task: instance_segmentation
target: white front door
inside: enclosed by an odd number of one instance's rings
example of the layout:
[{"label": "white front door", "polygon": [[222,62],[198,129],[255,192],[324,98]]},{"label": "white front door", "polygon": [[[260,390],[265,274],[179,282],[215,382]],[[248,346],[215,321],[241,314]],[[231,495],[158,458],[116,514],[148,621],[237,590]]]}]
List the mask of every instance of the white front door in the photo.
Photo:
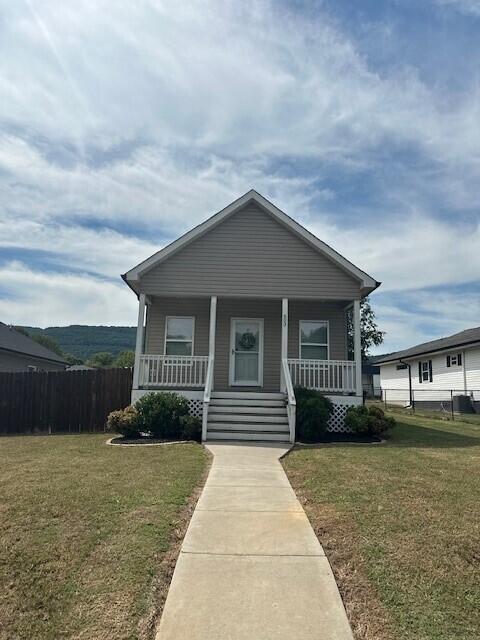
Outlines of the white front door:
[{"label": "white front door", "polygon": [[258,319],[232,318],[231,323],[230,354],[230,385],[235,386],[263,386],[263,319]]}]

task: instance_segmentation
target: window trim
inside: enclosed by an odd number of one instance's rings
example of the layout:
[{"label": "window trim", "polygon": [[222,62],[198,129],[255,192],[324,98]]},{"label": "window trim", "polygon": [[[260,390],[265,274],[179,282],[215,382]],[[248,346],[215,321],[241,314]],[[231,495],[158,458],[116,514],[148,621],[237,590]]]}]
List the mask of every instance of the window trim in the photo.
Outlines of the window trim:
[{"label": "window trim", "polygon": [[[419,368],[419,384],[428,383],[433,383],[433,359],[427,360],[418,360]],[[427,378],[424,380],[424,374],[427,374]],[[424,365],[426,365],[426,370],[424,366]]]},{"label": "window trim", "polygon": [[[194,350],[195,344],[195,316],[188,316],[170,315],[165,316],[164,341],[164,356],[173,358],[180,357],[193,357],[195,352]],[[167,338],[168,334],[168,321],[171,319],[192,320],[192,340],[185,340],[177,339],[175,340]],[[192,347],[190,355],[182,356],[174,355],[166,353],[167,347],[167,342],[173,342],[190,343],[191,341]]]},{"label": "window trim", "polygon": [[[329,320],[309,319],[300,319],[298,329],[299,351],[299,360],[319,360],[317,359],[302,358],[302,346],[322,346],[327,348],[327,356],[326,361],[330,360],[330,339]],[[326,325],[327,333],[327,343],[302,343],[302,335],[301,324],[304,322],[313,322],[320,323]]]},{"label": "window trim", "polygon": [[[446,366],[447,368],[460,366],[461,368],[463,365],[462,352],[455,352],[457,353],[452,353],[447,355],[446,358]],[[455,359],[455,361],[452,360]]]}]

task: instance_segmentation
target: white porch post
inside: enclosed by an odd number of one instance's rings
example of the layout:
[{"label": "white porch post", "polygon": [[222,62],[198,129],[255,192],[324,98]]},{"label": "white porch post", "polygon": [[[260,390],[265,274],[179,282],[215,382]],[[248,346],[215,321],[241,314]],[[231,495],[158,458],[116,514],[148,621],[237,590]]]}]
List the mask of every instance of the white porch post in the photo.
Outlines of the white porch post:
[{"label": "white porch post", "polygon": [[207,372],[205,384],[203,405],[202,424],[202,441],[207,440],[208,414],[211,390],[213,389],[215,348],[216,330],[216,320],[217,298],[216,296],[211,296],[210,305],[209,345],[209,356]]},{"label": "white porch post", "polygon": [[140,370],[140,357],[143,351],[144,331],[145,305],[145,300],[146,296],[143,293],[139,295],[139,305],[137,326],[136,339],[135,355],[133,379],[133,390],[137,390],[139,388]]},{"label": "white porch post", "polygon": [[354,356],[356,376],[356,395],[361,397],[363,396],[362,375],[361,337],[360,318],[360,300],[355,300],[353,304],[353,321],[354,343]]},{"label": "white porch post", "polygon": [[217,300],[217,296],[212,296],[210,303],[210,315],[209,338],[209,358],[212,359],[215,357],[215,351],[216,329],[216,318]]},{"label": "white porch post", "polygon": [[[288,302],[288,298],[282,298],[282,323],[281,346],[281,357],[282,361],[288,357],[288,325],[289,319]],[[284,392],[286,391],[286,383],[284,378],[283,367],[281,362],[281,391]]]}]

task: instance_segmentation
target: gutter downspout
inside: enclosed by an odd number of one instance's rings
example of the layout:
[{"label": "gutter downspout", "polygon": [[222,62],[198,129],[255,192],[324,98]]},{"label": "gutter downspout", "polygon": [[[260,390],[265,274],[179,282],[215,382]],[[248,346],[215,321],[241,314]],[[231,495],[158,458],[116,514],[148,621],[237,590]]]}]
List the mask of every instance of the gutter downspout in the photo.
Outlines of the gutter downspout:
[{"label": "gutter downspout", "polygon": [[409,406],[404,408],[412,408],[413,411],[415,411],[414,401],[413,396],[412,386],[411,369],[411,365],[401,359],[398,359],[400,363],[405,365],[408,367],[409,383]]}]

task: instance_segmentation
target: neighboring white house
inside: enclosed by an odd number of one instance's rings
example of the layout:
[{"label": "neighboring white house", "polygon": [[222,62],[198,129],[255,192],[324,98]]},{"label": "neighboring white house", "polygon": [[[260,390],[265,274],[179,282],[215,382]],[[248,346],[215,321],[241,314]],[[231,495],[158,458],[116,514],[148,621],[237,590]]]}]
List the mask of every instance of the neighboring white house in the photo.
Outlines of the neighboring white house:
[{"label": "neighboring white house", "polygon": [[[362,404],[360,321],[360,301],[380,284],[320,240],[255,191],[250,191],[230,205],[126,273],[123,278],[139,298],[139,309],[132,400],[150,391],[174,390],[188,398],[191,413],[203,419],[203,439],[295,440],[295,384],[317,389],[332,398],[335,410],[328,426],[333,430],[344,430],[344,416],[348,406]],[[347,314],[353,314],[354,358],[349,360],[347,344]]]},{"label": "neighboring white house", "polygon": [[382,358],[376,359],[375,364],[380,366],[380,382],[383,396],[389,402],[408,405],[414,400],[416,404],[431,408],[449,408],[453,399],[453,409],[461,411],[480,411],[480,327],[465,330],[454,335],[418,345],[405,350],[389,354]]}]

